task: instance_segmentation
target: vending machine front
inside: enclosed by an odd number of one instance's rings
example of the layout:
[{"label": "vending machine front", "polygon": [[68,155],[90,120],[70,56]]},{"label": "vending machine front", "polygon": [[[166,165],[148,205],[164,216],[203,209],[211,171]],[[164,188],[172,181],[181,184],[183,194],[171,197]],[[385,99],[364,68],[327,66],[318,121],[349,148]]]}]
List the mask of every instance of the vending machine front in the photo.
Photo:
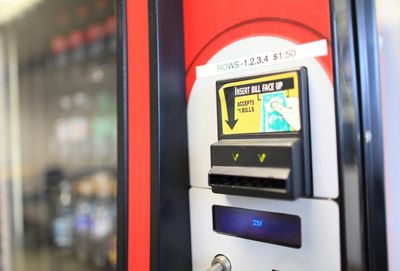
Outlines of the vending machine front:
[{"label": "vending machine front", "polygon": [[377,81],[376,64],[370,56],[376,54],[377,39],[370,2],[333,0],[275,1],[247,0],[162,0],[121,1],[119,17],[120,54],[122,61],[120,68],[120,136],[125,140],[120,141],[119,233],[119,270],[152,271],[192,270],[197,271],[247,271],[254,270],[289,271],[387,270],[387,255],[382,162],[380,116],[378,88],[373,87]]},{"label": "vending machine front", "polygon": [[356,26],[361,32],[361,25],[352,16],[350,3],[317,0],[295,1],[184,1],[184,15],[188,138],[190,183],[190,214],[192,261],[194,271],[207,270],[211,264],[220,268],[214,270],[298,270],[367,270],[379,262],[380,269],[386,265],[385,252],[371,261],[363,256],[377,248],[378,243],[372,244],[368,253],[364,243],[374,238],[374,221],[366,221],[363,209],[367,204],[365,200],[362,163],[363,142],[358,103],[362,101],[357,92],[359,70],[356,55],[364,52],[357,44]]},{"label": "vending machine front", "polygon": [[[295,2],[291,1],[235,1],[201,2],[187,1],[185,8],[185,25],[187,78],[189,158],[190,164],[190,200],[193,266],[193,270],[206,270],[214,256],[222,254],[228,258],[233,270],[313,270],[340,270],[340,229],[337,145],[330,3],[326,1]],[[306,7],[308,12],[298,12]]]}]

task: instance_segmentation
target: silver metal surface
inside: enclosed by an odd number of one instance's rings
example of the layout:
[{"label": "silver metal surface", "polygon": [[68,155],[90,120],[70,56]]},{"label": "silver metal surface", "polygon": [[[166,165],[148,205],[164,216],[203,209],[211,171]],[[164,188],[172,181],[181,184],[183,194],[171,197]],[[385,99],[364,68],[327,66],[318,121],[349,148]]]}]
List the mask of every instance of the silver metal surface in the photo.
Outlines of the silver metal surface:
[{"label": "silver metal surface", "polygon": [[208,269],[207,271],[224,271],[224,266],[222,264],[218,263],[215,264]]},{"label": "silver metal surface", "polygon": [[229,260],[226,256],[220,254],[220,255],[215,256],[211,264],[212,266],[206,271],[231,271],[231,264]]}]

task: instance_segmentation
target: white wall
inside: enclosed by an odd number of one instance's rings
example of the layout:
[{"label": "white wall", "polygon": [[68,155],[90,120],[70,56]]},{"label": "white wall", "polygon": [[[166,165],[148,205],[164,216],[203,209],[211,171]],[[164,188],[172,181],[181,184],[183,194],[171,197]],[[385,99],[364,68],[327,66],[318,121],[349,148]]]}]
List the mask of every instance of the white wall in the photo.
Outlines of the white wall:
[{"label": "white wall", "polygon": [[[6,173],[7,169],[7,141],[8,143],[7,133],[0,132],[0,203],[0,271],[10,271],[10,243],[9,236],[10,238],[9,217],[9,208],[8,203],[9,201],[7,177]],[[6,120],[8,116],[6,108],[6,79],[5,52],[4,39],[0,30],[0,131],[6,131]]]}]

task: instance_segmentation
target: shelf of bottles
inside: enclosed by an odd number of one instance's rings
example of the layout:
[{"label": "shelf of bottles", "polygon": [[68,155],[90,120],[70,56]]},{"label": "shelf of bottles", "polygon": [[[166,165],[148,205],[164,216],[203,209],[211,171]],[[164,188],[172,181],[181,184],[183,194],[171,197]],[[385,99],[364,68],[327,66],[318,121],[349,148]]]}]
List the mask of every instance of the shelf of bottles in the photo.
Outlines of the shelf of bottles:
[{"label": "shelf of bottles", "polygon": [[21,174],[23,182],[24,265],[18,269],[25,270],[35,265],[40,270],[114,270],[116,262],[116,205],[117,159],[116,44],[116,24],[114,2],[110,0],[44,0],[6,26],[8,33],[14,32],[18,50],[18,80],[20,104],[21,156]]},{"label": "shelf of bottles", "polygon": [[112,172],[102,170],[78,176],[74,179],[61,179],[53,191],[49,191],[48,197],[53,204],[48,204],[52,230],[52,245],[59,249],[62,254],[70,257],[74,257],[78,262],[91,265],[98,270],[102,268],[104,270],[114,270],[116,263],[116,206],[115,202],[116,190],[115,174]]}]

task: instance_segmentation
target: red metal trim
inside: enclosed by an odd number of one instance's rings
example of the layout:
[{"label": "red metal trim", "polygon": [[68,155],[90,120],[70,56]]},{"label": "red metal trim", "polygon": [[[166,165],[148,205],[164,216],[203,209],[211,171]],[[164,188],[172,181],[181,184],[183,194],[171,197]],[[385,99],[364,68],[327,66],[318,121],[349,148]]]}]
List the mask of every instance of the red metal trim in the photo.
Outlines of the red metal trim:
[{"label": "red metal trim", "polygon": [[128,63],[128,124],[129,152],[128,156],[129,162],[129,197],[128,201],[129,207],[128,212],[129,216],[128,223],[128,270],[133,271],[150,271],[150,95],[149,72],[149,41],[148,18],[148,0],[136,0],[134,1],[127,1],[127,41]]}]

